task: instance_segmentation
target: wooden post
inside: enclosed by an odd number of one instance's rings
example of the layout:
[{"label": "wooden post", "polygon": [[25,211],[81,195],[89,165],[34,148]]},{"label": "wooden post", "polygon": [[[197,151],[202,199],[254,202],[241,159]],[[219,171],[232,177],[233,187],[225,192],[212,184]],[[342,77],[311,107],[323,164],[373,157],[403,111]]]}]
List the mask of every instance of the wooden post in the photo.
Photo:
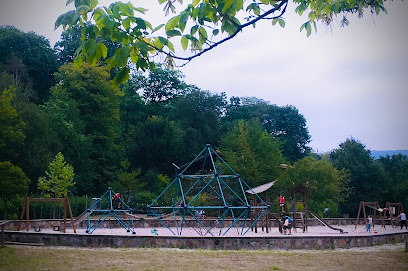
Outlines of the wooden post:
[{"label": "wooden post", "polygon": [[361,208],[364,208],[364,202],[362,201],[361,200],[360,204],[356,220],[355,225],[355,230],[357,227],[359,218],[361,210]]},{"label": "wooden post", "polygon": [[22,211],[20,217],[19,223],[17,229],[17,231],[20,231],[23,217],[24,217],[24,214],[27,203],[27,197],[24,201]]},{"label": "wooden post", "polygon": [[63,231],[65,234],[66,230],[66,220],[67,210],[67,206],[68,198],[65,198],[64,203],[64,222]]},{"label": "wooden post", "polygon": [[72,226],[74,231],[75,234],[76,232],[76,230],[73,217],[72,212],[72,211],[68,197],[67,199],[68,209],[71,221]]},{"label": "wooden post", "polygon": [[27,201],[26,212],[26,230],[29,231],[29,203],[30,199],[31,198],[27,197]]}]

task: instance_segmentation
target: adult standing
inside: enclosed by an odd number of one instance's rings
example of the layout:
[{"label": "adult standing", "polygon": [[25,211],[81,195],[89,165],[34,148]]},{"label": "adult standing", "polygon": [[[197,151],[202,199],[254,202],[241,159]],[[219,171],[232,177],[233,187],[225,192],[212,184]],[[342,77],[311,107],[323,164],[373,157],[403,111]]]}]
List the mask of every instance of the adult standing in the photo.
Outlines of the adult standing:
[{"label": "adult standing", "polygon": [[402,231],[404,224],[407,230],[408,229],[407,225],[407,221],[406,214],[403,212],[401,212],[399,216],[397,218],[401,219],[400,220],[400,224],[401,228]]}]

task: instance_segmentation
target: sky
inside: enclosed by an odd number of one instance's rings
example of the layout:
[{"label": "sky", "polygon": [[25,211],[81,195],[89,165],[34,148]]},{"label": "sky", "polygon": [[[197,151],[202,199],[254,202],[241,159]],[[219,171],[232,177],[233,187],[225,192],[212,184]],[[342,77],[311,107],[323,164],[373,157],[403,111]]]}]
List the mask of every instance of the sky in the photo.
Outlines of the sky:
[{"label": "sky", "polygon": [[[283,29],[277,25],[273,26],[269,20],[258,24],[256,28],[248,28],[228,42],[195,59],[180,69],[185,75],[185,81],[202,89],[218,93],[224,92],[229,96],[245,96],[261,98],[279,106],[294,105],[306,119],[311,139],[309,146],[315,151],[322,153],[338,148],[339,144],[352,137],[358,140],[371,150],[395,150],[408,149],[408,15],[408,2],[396,1],[386,2],[387,14],[376,16],[367,11],[360,20],[356,15],[349,16],[350,26],[341,28],[339,25],[341,17],[328,26],[318,23],[318,31],[307,38],[304,32],[298,31],[307,18],[294,14],[295,5],[290,3],[285,17],[286,25]],[[12,25],[25,32],[32,31],[49,39],[52,46],[60,38],[61,29],[54,30],[54,24],[58,16],[74,7],[65,5],[66,0],[0,0],[0,25]],[[161,8],[156,0],[129,0],[136,6],[148,7],[151,15],[147,18],[154,26],[169,20],[161,15]],[[108,4],[113,1],[101,0],[101,4]]]}]

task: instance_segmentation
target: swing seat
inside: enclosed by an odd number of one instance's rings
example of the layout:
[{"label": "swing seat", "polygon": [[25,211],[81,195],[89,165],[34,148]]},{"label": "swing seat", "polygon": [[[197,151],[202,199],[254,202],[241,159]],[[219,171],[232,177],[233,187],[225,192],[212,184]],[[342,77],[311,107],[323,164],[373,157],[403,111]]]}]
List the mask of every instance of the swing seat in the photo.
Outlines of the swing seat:
[{"label": "swing seat", "polygon": [[60,225],[52,225],[54,231],[60,231]]},{"label": "swing seat", "polygon": [[42,229],[43,228],[39,225],[35,225],[34,227],[34,231],[36,232],[40,232]]}]

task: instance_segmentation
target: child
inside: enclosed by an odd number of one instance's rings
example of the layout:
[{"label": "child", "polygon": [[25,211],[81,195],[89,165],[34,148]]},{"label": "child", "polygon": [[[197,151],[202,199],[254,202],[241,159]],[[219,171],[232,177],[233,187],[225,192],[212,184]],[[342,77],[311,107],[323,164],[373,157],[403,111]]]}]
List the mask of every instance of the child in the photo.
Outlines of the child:
[{"label": "child", "polygon": [[368,218],[367,228],[367,232],[371,232],[372,217],[369,215]]},{"label": "child", "polygon": [[279,196],[279,204],[281,207],[282,209],[282,213],[284,210],[284,205],[285,205],[284,201],[285,197],[281,194]]},{"label": "child", "polygon": [[120,193],[119,192],[117,193],[113,196],[113,198],[116,202],[117,200],[118,205],[117,206],[119,209],[121,206]]},{"label": "child", "polygon": [[286,231],[288,230],[288,235],[291,235],[292,222],[293,222],[292,218],[288,216],[285,216],[283,228],[284,230],[284,235],[286,235]]}]

